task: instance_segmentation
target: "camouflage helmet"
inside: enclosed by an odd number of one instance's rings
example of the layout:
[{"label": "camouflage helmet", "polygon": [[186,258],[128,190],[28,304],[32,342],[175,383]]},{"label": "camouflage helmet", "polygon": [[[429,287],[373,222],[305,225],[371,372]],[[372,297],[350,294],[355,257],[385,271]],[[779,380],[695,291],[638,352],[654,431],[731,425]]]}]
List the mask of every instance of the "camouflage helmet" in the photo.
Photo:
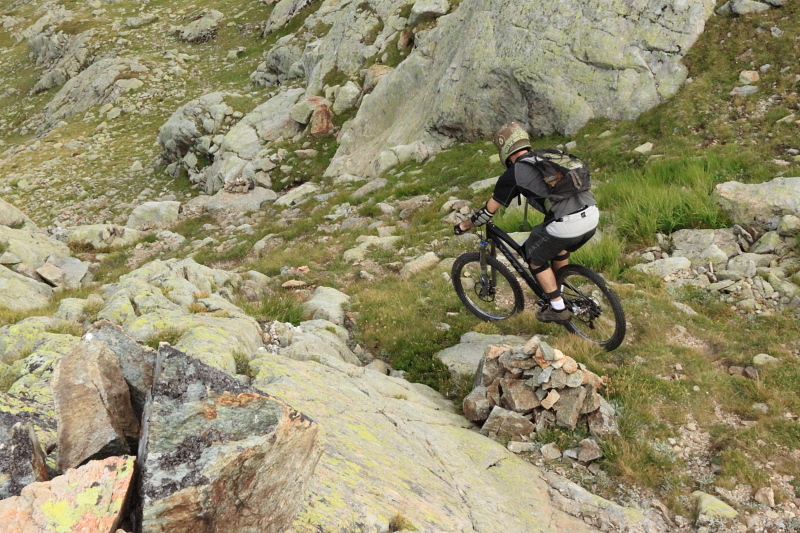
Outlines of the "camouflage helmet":
[{"label": "camouflage helmet", "polygon": [[530,138],[524,127],[519,122],[510,122],[500,128],[493,138],[493,142],[499,153],[501,162],[506,166],[509,166],[508,160],[511,155],[521,150],[531,148]]}]

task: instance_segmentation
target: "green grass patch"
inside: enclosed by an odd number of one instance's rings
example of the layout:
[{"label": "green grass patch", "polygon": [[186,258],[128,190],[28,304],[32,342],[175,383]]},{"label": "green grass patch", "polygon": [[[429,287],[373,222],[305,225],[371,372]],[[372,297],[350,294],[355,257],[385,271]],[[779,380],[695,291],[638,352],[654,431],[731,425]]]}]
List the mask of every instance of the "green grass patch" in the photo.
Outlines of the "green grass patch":
[{"label": "green grass patch", "polygon": [[265,296],[259,300],[254,302],[250,301],[240,301],[236,303],[249,315],[261,322],[269,322],[276,321],[284,323],[290,323],[295,326],[306,319],[304,311],[302,307],[302,302],[292,293],[286,294],[272,294]]},{"label": "green grass patch", "polygon": [[600,205],[613,213],[613,223],[623,237],[635,244],[652,244],[656,233],[669,234],[680,229],[693,228],[714,228],[729,227],[730,221],[711,196],[714,185],[720,182],[730,168],[737,164],[726,159],[710,156],[706,158],[685,158],[657,162],[640,169],[623,171],[597,187],[596,196]]}]

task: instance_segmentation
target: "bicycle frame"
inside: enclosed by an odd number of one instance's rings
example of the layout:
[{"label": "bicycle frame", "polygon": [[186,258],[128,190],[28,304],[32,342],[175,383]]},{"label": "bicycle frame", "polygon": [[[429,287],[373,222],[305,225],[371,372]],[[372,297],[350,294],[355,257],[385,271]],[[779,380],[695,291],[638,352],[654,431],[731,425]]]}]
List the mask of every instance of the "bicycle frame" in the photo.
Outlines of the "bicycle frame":
[{"label": "bicycle frame", "polygon": [[[486,259],[487,253],[496,258],[496,250],[499,249],[513,267],[519,274],[534,293],[540,298],[544,299],[544,292],[541,286],[524,263],[520,262],[518,257],[524,257],[523,247],[517,243],[506,233],[489,221],[485,226],[486,232],[485,238],[480,236],[481,269],[483,276],[487,276],[487,266]],[[493,277],[492,282],[496,284],[496,273],[492,272]]]}]

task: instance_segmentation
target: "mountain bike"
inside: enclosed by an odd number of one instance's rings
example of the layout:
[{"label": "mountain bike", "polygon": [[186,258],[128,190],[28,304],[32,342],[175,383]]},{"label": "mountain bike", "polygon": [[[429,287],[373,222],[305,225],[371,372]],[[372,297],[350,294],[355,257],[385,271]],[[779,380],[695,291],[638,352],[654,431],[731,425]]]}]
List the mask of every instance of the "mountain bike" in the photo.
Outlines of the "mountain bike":
[{"label": "mountain bike", "polygon": [[[472,314],[485,321],[497,321],[507,319],[524,309],[525,297],[518,279],[497,257],[498,249],[539,299],[535,304],[541,307],[547,305],[544,291],[523,260],[524,254],[523,247],[501,229],[490,222],[485,226],[485,233],[479,231],[480,251],[464,253],[455,260],[451,272],[452,282],[456,292],[464,305]],[[569,322],[563,324],[566,329],[610,351],[620,346],[625,336],[626,324],[623,310],[618,297],[599,274],[584,266],[570,263],[556,272],[556,280],[561,289],[566,306],[572,311],[573,315]]]}]

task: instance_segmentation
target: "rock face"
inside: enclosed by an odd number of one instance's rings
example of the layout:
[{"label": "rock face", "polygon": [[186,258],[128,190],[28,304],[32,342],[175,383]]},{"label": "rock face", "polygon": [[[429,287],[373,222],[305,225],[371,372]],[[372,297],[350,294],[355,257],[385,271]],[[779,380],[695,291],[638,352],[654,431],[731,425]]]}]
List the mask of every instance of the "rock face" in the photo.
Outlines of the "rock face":
[{"label": "rock face", "polygon": [[737,182],[727,182],[716,186],[715,195],[719,204],[729,215],[734,222],[744,225],[759,223],[774,222],[785,215],[800,216],[800,177],[793,178],[778,178],[762,184],[744,184]]},{"label": "rock face", "polygon": [[172,348],[162,346],[159,352],[153,393],[147,404],[140,447],[142,510],[141,522],[143,531],[168,533],[204,530],[235,533],[283,532],[290,526],[298,511],[321,451],[317,443],[318,426],[305,416],[284,404]]},{"label": "rock face", "polygon": [[60,32],[55,33],[51,27],[47,31],[31,36],[28,40],[29,47],[38,67],[44,68],[44,72],[29,93],[36,94],[60,86],[70,79],[74,77],[90,63],[93,58],[89,42],[93,34],[91,30],[74,36]]},{"label": "rock face", "polygon": [[16,273],[0,265],[0,307],[14,311],[27,311],[46,306],[53,294],[52,288],[46,284],[39,282]]},{"label": "rock face", "polygon": [[57,441],[56,430],[56,421],[52,412],[52,407],[34,401],[4,393],[0,393],[0,424],[4,428],[10,428],[18,424],[26,425],[31,424],[36,434],[37,439],[44,449],[48,450],[55,446]]},{"label": "rock face", "polygon": [[[330,361],[323,365],[298,362],[268,354],[250,363],[256,374],[255,386],[285,401],[313,418],[320,428],[320,443],[324,449],[297,518],[288,532],[338,531],[355,523],[365,530],[387,531],[392,518],[400,514],[418,531],[497,531],[500,523],[504,532],[581,532],[593,530],[590,526],[551,507],[544,482],[535,466],[516,457],[502,446],[469,429],[471,424],[455,412],[452,404],[430,388],[343,363]],[[512,500],[513,506],[492,504]]]},{"label": "rock face", "polygon": [[152,387],[155,368],[155,350],[141,345],[125,333],[121,327],[104,320],[99,320],[88,332],[87,337],[108,347],[117,357],[122,375],[128,385],[132,406],[137,419],[141,417],[148,392]]},{"label": "rock face", "polygon": [[52,378],[59,437],[58,468],[62,471],[79,466],[87,459],[96,455],[111,455],[130,452],[128,440],[138,438],[139,424],[133,413],[128,388],[123,376],[117,356],[103,343],[85,339],[60,361]]},{"label": "rock face", "polygon": [[29,422],[18,422],[10,426],[6,425],[14,419],[0,412],[0,500],[19,495],[23,487],[35,482],[47,481],[49,477],[45,461],[45,457],[37,438],[33,425]]},{"label": "rock face", "polygon": [[[435,150],[449,143],[449,136],[472,140],[491,136],[501,123],[519,119],[535,134],[574,133],[594,116],[629,120],[677,92],[686,78],[687,70],[679,61],[701,33],[715,3],[711,0],[671,5],[667,10],[653,0],[636,4],[612,4],[596,0],[588,2],[526,2],[465,0],[452,13],[439,19],[434,29],[416,33],[414,51],[395,70],[386,75],[361,108],[351,127],[341,138],[341,145],[326,174],[376,175],[375,161],[379,153],[392,147],[423,141]],[[530,109],[528,116],[519,116],[520,109]],[[466,33],[472,37],[466,43],[463,38]]]},{"label": "rock face", "polygon": [[59,532],[69,533],[88,532],[115,532],[122,521],[122,514],[133,476],[135,457],[112,457],[101,461],[93,461],[75,470],[71,470],[49,482],[32,484],[24,488],[20,495],[0,501],[0,521],[4,533]]},{"label": "rock face", "polygon": [[115,101],[118,96],[126,91],[126,83],[133,80],[122,80],[118,79],[123,72],[146,68],[136,62],[128,59],[108,58],[99,60],[68,81],[46,106],[42,115],[34,120],[40,123],[42,128],[49,128],[77,113],[81,113],[94,106],[101,105]]}]

